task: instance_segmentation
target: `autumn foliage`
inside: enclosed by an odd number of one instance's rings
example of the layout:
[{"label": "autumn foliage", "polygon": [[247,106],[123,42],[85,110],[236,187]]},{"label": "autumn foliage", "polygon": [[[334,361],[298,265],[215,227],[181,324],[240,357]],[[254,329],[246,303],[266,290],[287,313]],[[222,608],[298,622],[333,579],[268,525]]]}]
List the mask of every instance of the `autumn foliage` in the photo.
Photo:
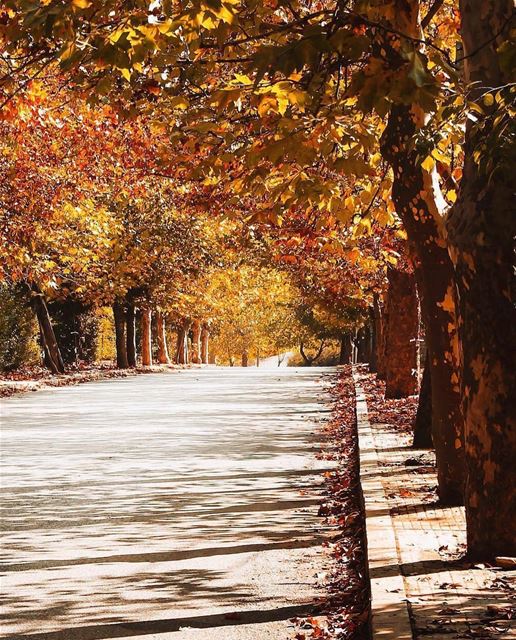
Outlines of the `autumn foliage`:
[{"label": "autumn foliage", "polygon": [[303,345],[306,362],[325,340],[339,349],[340,363],[368,361],[394,397],[416,393],[427,361],[427,437],[436,449],[440,499],[443,504],[466,504],[470,550],[472,555],[515,554],[514,403],[516,343],[510,238],[514,237],[514,216],[510,216],[514,139],[512,6],[508,1],[453,0],[376,2],[195,0],[184,2],[3,1],[0,10],[0,173],[0,271],[4,289],[23,295],[36,314],[44,362],[57,374],[66,368],[54,321],[65,308],[92,314],[109,337],[119,368],[158,362],[244,364]]}]

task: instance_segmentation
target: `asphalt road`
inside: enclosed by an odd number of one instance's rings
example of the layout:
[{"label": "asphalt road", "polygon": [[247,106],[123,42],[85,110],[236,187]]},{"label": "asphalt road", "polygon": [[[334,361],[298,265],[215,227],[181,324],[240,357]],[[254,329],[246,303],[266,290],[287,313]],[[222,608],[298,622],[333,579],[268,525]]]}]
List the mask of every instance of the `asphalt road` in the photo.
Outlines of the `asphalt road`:
[{"label": "asphalt road", "polygon": [[322,594],[316,580],[327,562],[321,543],[326,531],[317,515],[319,487],[328,464],[315,458],[320,440],[316,425],[328,415],[322,369],[260,368],[208,368],[85,384],[17,396],[2,401],[2,612],[1,637],[40,640],[101,640],[105,638],[246,640],[294,638],[292,617],[310,612],[313,600]]}]

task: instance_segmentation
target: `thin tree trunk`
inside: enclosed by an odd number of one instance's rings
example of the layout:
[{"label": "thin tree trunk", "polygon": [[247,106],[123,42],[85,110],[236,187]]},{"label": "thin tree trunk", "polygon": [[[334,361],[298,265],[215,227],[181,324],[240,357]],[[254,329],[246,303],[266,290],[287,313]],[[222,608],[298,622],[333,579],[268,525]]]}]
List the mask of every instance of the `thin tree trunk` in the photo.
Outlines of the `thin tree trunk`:
[{"label": "thin tree trunk", "polygon": [[308,358],[304,350],[304,344],[305,343],[301,342],[299,348],[300,354],[302,358],[306,365],[307,366],[311,366],[312,364],[312,360]]},{"label": "thin tree trunk", "polygon": [[[502,43],[508,44],[508,33],[513,7],[509,0],[460,0],[466,81],[469,85],[468,99],[480,104],[480,112],[475,112],[475,122],[468,120],[466,129],[465,160],[458,199],[448,217],[447,228],[451,254],[456,269],[460,318],[460,334],[462,349],[462,393],[465,422],[466,475],[465,498],[468,552],[472,558],[491,558],[495,556],[516,556],[516,365],[516,323],[513,250],[513,239],[516,234],[516,217],[514,213],[514,171],[509,144],[515,129],[503,107],[495,103],[489,106],[485,97],[487,88],[502,87],[512,80],[513,69],[501,67],[502,57],[499,48]],[[504,135],[492,133],[495,119],[505,117],[507,123]]]},{"label": "thin tree trunk", "polygon": [[339,365],[343,365],[350,364],[351,360],[351,352],[352,348],[351,341],[351,337],[350,333],[345,333],[341,335],[340,342]]},{"label": "thin tree trunk", "polygon": [[133,368],[136,367],[137,362],[136,341],[136,329],[135,306],[131,303],[127,303],[126,310],[126,329],[127,359],[129,367]]},{"label": "thin tree trunk", "polygon": [[243,350],[241,361],[241,366],[244,367],[248,367],[248,353],[246,349],[244,352]]},{"label": "thin tree trunk", "polygon": [[389,323],[387,327],[386,344],[386,379],[385,398],[403,398],[417,393],[418,382],[417,373],[417,368],[419,317],[415,281],[412,274],[393,269],[388,269],[389,293],[388,297],[389,303]]},{"label": "thin tree trunk", "polygon": [[[422,168],[418,150],[412,144],[417,128],[423,124],[425,116],[418,105],[398,103],[392,106],[381,142],[382,155],[391,165],[394,176],[392,197],[407,234],[421,303],[421,309],[431,366],[432,404],[432,435],[436,453],[439,498],[443,504],[454,505],[463,503],[464,473],[463,421],[460,406],[456,307],[454,297],[454,271],[441,230],[442,224],[431,175]],[[411,37],[420,38],[418,0],[395,0],[394,12],[386,17],[395,29]],[[394,73],[408,63],[387,38],[384,44],[387,58]]]},{"label": "thin tree trunk", "polygon": [[160,364],[170,364],[170,359],[168,351],[166,331],[166,321],[164,316],[161,311],[156,311],[156,328],[157,334],[158,356],[158,360]]},{"label": "thin tree trunk", "polygon": [[431,386],[431,380],[429,358],[427,351],[420,390],[418,405],[414,426],[414,430],[413,447],[421,449],[426,448],[432,448],[432,409]]},{"label": "thin tree trunk", "polygon": [[370,329],[369,325],[363,325],[357,332],[357,363],[369,363],[371,356],[371,350]]},{"label": "thin tree trunk", "polygon": [[118,299],[116,299],[113,305],[113,310],[115,330],[117,368],[124,369],[129,368],[127,353],[126,332],[125,333],[126,325],[126,316],[123,303]]},{"label": "thin tree trunk", "polygon": [[202,364],[209,364],[209,328],[207,323],[203,323],[201,330],[201,360]]},{"label": "thin tree trunk", "polygon": [[320,343],[318,350],[314,357],[309,357],[304,350],[304,345],[302,341],[300,344],[300,353],[307,366],[311,366],[321,355],[325,344],[324,338]]},{"label": "thin tree trunk", "polygon": [[185,331],[181,325],[177,330],[177,337],[176,342],[175,357],[174,359],[176,364],[180,364],[184,359],[184,355],[183,350],[184,352],[185,338]]},{"label": "thin tree trunk", "polygon": [[192,355],[191,359],[192,363],[199,364],[201,363],[201,325],[198,320],[194,320],[192,324]]},{"label": "thin tree trunk", "polygon": [[382,346],[383,340],[383,333],[382,310],[380,303],[380,297],[376,292],[373,296],[373,306],[372,310],[374,329],[374,352],[375,370],[379,379],[384,378],[384,365],[382,356],[383,352]]},{"label": "thin tree trunk", "polygon": [[150,308],[144,307],[141,312],[141,330],[142,352],[142,366],[152,366],[152,313]]},{"label": "thin tree trunk", "polygon": [[257,350],[256,357],[256,367],[259,367],[260,365],[260,352],[261,351]]},{"label": "thin tree trunk", "polygon": [[190,329],[191,323],[189,319],[184,319],[178,331],[177,345],[176,352],[176,362],[179,364],[189,364],[188,335]]},{"label": "thin tree trunk", "polygon": [[378,348],[379,352],[378,361],[378,370],[377,375],[378,379],[385,380],[386,374],[386,341],[388,321],[388,290],[386,290],[383,296],[383,304],[381,307],[378,302],[378,310],[380,317],[381,330],[380,331],[380,337],[378,341]]},{"label": "thin tree trunk", "polygon": [[376,373],[378,369],[378,358],[377,360],[378,352],[377,344],[378,340],[377,325],[374,307],[370,307],[370,314],[371,318],[370,323],[370,328],[369,365],[369,371],[372,373]]},{"label": "thin tree trunk", "polygon": [[54,374],[61,374],[65,372],[64,364],[56,338],[46,302],[42,293],[36,285],[31,285],[31,304],[35,312],[38,322],[44,355],[44,361],[46,365]]}]

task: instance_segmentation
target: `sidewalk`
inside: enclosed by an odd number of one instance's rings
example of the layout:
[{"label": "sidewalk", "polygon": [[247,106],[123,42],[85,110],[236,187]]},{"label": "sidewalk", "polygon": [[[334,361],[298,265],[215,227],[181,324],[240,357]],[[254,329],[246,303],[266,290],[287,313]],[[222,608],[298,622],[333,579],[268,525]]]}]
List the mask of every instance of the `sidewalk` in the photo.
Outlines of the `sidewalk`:
[{"label": "sidewalk", "polygon": [[410,447],[410,436],[389,424],[369,422],[363,376],[355,370],[358,424],[361,455],[361,476],[366,506],[369,563],[373,602],[373,639],[402,640],[414,638],[490,640],[496,638],[516,638],[516,621],[514,617],[516,598],[515,572],[462,562],[460,558],[465,552],[465,518],[463,508],[441,508],[436,503],[435,491],[436,481],[433,454],[426,450],[415,450]]}]

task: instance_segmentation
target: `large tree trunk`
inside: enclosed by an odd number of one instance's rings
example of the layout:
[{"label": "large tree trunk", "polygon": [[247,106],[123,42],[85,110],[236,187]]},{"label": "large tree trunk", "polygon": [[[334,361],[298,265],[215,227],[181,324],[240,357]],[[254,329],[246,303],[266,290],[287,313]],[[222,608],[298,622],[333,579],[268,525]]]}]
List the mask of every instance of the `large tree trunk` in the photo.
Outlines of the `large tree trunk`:
[{"label": "large tree trunk", "polygon": [[414,426],[414,431],[413,448],[432,448],[432,407],[431,384],[431,380],[429,358],[427,352],[419,395],[418,406]]},{"label": "large tree trunk", "polygon": [[152,366],[152,313],[150,308],[144,307],[141,312],[141,330],[142,352],[142,366]]},{"label": "large tree trunk", "polygon": [[201,325],[198,320],[194,320],[192,324],[192,355],[191,359],[192,363],[199,364],[201,363]]},{"label": "large tree trunk", "polygon": [[161,311],[156,311],[156,330],[157,334],[158,356],[158,360],[160,364],[170,364],[170,358],[168,352],[167,340],[166,333],[166,323],[164,315]]},{"label": "large tree trunk", "polygon": [[56,338],[46,302],[41,291],[36,285],[31,285],[31,304],[37,317],[42,345],[44,353],[44,361],[46,366],[55,374],[61,374],[65,372],[64,364]]},{"label": "large tree trunk", "polygon": [[202,364],[209,364],[209,328],[207,323],[203,323],[201,330],[201,360]]},{"label": "large tree trunk", "polygon": [[136,367],[137,362],[136,339],[136,317],[134,304],[129,302],[126,307],[126,334],[127,356],[128,365],[132,368]]},{"label": "large tree trunk", "polygon": [[[456,310],[454,298],[454,271],[442,233],[442,219],[438,209],[432,176],[422,168],[419,152],[412,144],[416,130],[424,123],[424,115],[417,105],[393,104],[381,142],[382,155],[392,166],[394,177],[392,197],[405,228],[413,261],[431,366],[432,406],[432,434],[436,455],[439,497],[443,504],[459,504],[463,503],[464,471],[463,422],[460,404]],[[395,12],[387,18],[393,21],[393,28],[415,38],[420,38],[417,0],[395,0]],[[386,40],[385,44],[386,54],[393,72],[407,64],[407,59],[401,56],[398,49]]]},{"label": "large tree trunk", "polygon": [[246,349],[245,351],[243,351],[241,359],[241,366],[244,367],[248,367],[248,353]]},{"label": "large tree trunk", "polygon": [[127,353],[126,334],[125,330],[126,328],[126,315],[123,303],[118,298],[113,305],[113,310],[115,330],[117,367],[121,369],[129,368]]},{"label": "large tree trunk", "polygon": [[389,288],[388,300],[389,308],[388,313],[389,321],[386,331],[386,385],[385,394],[386,398],[403,398],[417,393],[418,381],[417,373],[418,339],[419,322],[418,305],[414,276],[409,273],[389,268],[388,274]]},{"label": "large tree trunk", "polygon": [[509,21],[513,10],[510,0],[460,0],[465,61],[465,73],[469,99],[477,101],[485,115],[475,112],[476,123],[469,121],[466,128],[465,161],[458,200],[450,213],[447,226],[451,254],[456,269],[460,318],[460,334],[462,349],[462,385],[467,473],[465,491],[468,550],[471,557],[488,558],[497,555],[516,556],[516,362],[516,313],[514,304],[513,239],[516,234],[513,191],[514,173],[508,145],[511,132],[514,137],[514,125],[509,123],[510,116],[505,112],[507,126],[503,137],[491,134],[495,118],[504,117],[504,106],[488,105],[483,97],[488,88],[501,87],[511,81],[512,69],[501,69],[498,47],[508,38]]}]

